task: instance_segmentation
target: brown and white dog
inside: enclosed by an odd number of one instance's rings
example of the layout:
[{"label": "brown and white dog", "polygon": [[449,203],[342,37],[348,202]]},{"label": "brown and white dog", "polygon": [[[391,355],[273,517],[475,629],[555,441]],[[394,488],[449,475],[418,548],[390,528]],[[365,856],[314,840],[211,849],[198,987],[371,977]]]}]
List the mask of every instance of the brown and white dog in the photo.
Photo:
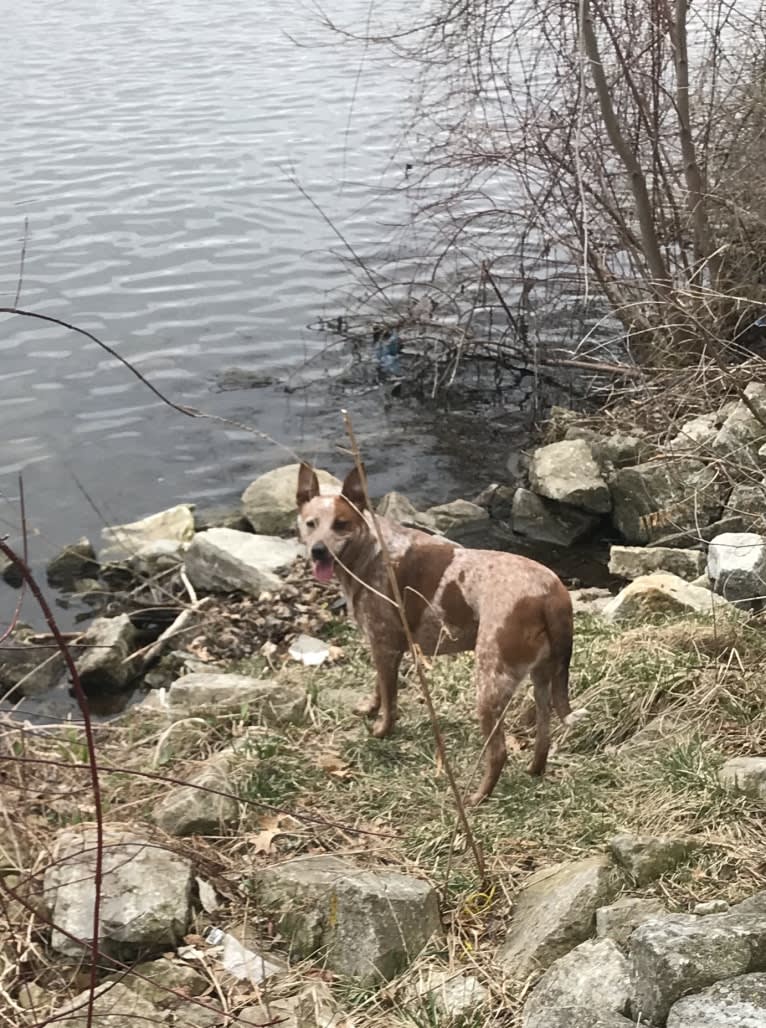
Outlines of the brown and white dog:
[{"label": "brown and white dog", "polygon": [[[536,708],[536,740],[530,774],[543,774],[549,753],[551,702],[566,724],[585,711],[572,713],[567,690],[573,631],[572,605],[566,588],[551,570],[525,557],[497,551],[469,549],[376,515],[377,525],[394,567],[407,621],[414,640],[426,656],[474,650],[478,715],[486,747],[486,771],[471,802],[478,803],[492,793],[507,758],[503,719],[510,698],[527,674],[532,679]],[[372,733],[379,738],[391,733],[396,717],[398,671],[407,643],[376,530],[358,470],[350,471],[339,495],[321,495],[316,474],[305,462],[300,469],[296,491],[299,533],[312,561],[315,578],[325,582],[338,575],[350,612],[367,638],[378,677],[374,694],[357,712],[376,717]]]}]

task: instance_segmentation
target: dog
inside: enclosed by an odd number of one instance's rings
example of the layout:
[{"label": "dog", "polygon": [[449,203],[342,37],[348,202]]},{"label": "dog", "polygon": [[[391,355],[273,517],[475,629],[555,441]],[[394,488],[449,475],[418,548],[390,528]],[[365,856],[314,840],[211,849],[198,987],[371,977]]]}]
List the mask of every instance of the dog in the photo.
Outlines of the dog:
[{"label": "dog", "polygon": [[474,650],[478,717],[485,744],[485,767],[482,779],[470,802],[479,804],[493,792],[507,758],[503,719],[511,696],[528,675],[532,680],[536,710],[536,739],[530,774],[543,775],[549,754],[551,703],[566,725],[586,712],[572,711],[567,687],[573,642],[573,611],[568,591],[554,572],[533,560],[506,552],[470,549],[375,514],[368,509],[362,476],[356,467],[347,476],[338,495],[322,494],[313,467],[303,462],[299,470],[296,494],[299,536],[308,550],[315,578],[324,583],[338,577],[350,612],[367,639],[376,673],[375,693],[356,712],[375,718],[372,734],[383,738],[392,731],[397,715],[398,671],[408,644],[398,607],[395,603],[379,533],[393,565],[409,630],[415,643],[426,656]]}]

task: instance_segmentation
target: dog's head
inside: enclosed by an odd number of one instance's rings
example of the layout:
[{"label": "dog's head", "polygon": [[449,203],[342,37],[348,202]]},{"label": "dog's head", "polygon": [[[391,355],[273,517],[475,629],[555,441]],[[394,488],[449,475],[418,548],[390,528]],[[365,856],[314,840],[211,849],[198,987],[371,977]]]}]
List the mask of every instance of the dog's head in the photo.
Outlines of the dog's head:
[{"label": "dog's head", "polygon": [[368,533],[369,529],[364,517],[366,502],[361,477],[356,467],[346,477],[340,495],[321,495],[317,476],[310,464],[302,463],[299,472],[296,495],[299,535],[312,560],[314,576],[320,581],[327,582],[332,578],[336,557],[342,560],[350,545]]}]

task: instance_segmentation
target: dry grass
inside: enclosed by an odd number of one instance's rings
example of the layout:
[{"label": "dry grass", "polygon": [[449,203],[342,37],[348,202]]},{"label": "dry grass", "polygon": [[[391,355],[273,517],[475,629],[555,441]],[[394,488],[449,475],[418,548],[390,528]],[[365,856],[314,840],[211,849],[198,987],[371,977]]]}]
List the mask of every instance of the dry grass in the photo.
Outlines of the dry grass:
[{"label": "dry grass", "polygon": [[[334,979],[332,991],[356,1025],[431,1028],[441,1023],[428,1001],[411,1001],[407,987],[426,965],[470,968],[492,991],[492,1011],[462,1025],[516,1025],[522,990],[492,963],[495,950],[510,919],[513,895],[531,872],[553,863],[604,850],[616,831],[693,833],[705,843],[692,860],[641,891],[662,896],[672,910],[709,898],[738,899],[766,885],[761,812],[748,799],[723,791],[715,774],[726,757],[766,750],[766,644],[759,623],[684,620],[620,632],[585,617],[578,624],[572,691],[591,711],[591,719],[557,735],[549,775],[540,783],[524,773],[531,741],[517,707],[508,724],[511,760],[493,799],[473,815],[474,829],[485,853],[493,884],[488,896],[479,891],[471,858],[455,828],[455,814],[445,781],[435,765],[431,727],[413,681],[402,691],[402,716],[393,738],[377,741],[351,712],[353,699],[372,684],[368,660],[353,630],[336,622],[326,628],[346,652],[339,664],[315,670],[293,668],[280,673],[306,687],[309,698],[304,722],[283,730],[252,722],[246,713],[185,723],[169,734],[163,716],[139,709],[97,732],[101,764],[119,771],[102,771],[106,818],[111,821],[149,822],[152,808],[169,786],[132,775],[133,771],[152,771],[185,781],[202,760],[236,738],[242,743],[230,783],[241,799],[240,823],[220,837],[159,840],[193,858],[198,874],[217,888],[224,906],[212,916],[199,914],[197,931],[209,924],[237,925],[262,948],[276,943],[273,926],[254,906],[251,883],[257,869],[290,855],[327,852],[427,878],[440,893],[448,940],[422,956],[402,980],[367,990]],[[71,766],[86,761],[81,733],[73,726],[33,735],[6,728],[0,739],[4,755],[54,759],[56,766],[4,762],[4,819],[0,840],[0,874],[35,905],[53,834],[59,827],[93,819],[85,772]],[[6,931],[0,986],[7,1002],[19,1002],[32,982],[64,995],[83,987],[80,972],[54,962],[46,948],[47,925],[5,895],[0,902],[0,931]],[[435,662],[431,676],[434,699],[457,775],[467,789],[479,752],[471,691],[471,656]],[[252,990],[222,976],[211,961],[209,1003],[237,1006],[253,1000]],[[291,992],[317,975],[304,965],[279,982],[279,992]]]}]

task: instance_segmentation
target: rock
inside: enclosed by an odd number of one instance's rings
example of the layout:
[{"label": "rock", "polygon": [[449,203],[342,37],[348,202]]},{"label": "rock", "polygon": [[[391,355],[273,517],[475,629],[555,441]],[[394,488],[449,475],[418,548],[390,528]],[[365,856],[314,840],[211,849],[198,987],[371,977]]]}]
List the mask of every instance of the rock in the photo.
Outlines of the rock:
[{"label": "rock", "polygon": [[569,1024],[564,1018],[567,1014],[576,1019],[584,1019],[585,1014],[610,1016],[626,1014],[631,997],[631,987],[628,961],[611,939],[587,940],[553,963],[543,975],[528,998],[523,1011],[522,1028],[549,1028],[553,1024]]},{"label": "rock", "polygon": [[719,780],[723,785],[746,794],[762,801],[766,802],[766,757],[736,757],[726,761],[718,773]]},{"label": "rock", "polygon": [[617,471],[610,482],[613,502],[613,523],[628,543],[645,544],[662,537],[691,531],[695,532],[719,518],[727,486],[716,469],[690,458],[679,458],[671,460],[657,460]]},{"label": "rock", "polygon": [[415,959],[434,933],[440,933],[441,927],[436,893],[427,882],[386,870],[365,870],[344,859],[322,855],[296,858],[268,868],[257,876],[259,909],[270,915],[281,915],[279,925],[294,956],[305,959],[322,951],[324,965],[332,971],[367,982],[392,978]]},{"label": "rock", "polygon": [[257,1004],[244,1008],[231,1028],[241,1025],[245,1026],[276,1025],[283,1028],[352,1028],[352,1022],[343,1017],[336,1009],[336,1005],[331,991],[325,983],[320,981],[313,983],[295,996],[275,1000],[271,999],[267,1004]]},{"label": "rock", "polygon": [[322,640],[305,634],[299,634],[289,646],[288,654],[291,659],[308,666],[319,666],[330,658],[330,650],[328,644]]},{"label": "rock", "polygon": [[99,567],[92,545],[86,537],[82,537],[77,543],[68,546],[49,562],[46,569],[47,581],[51,586],[68,591],[74,591],[75,583],[83,579],[93,578],[98,575]]},{"label": "rock", "polygon": [[599,908],[596,912],[596,933],[598,937],[612,939],[618,946],[624,946],[632,933],[639,925],[662,916],[666,912],[663,903],[658,899],[652,897],[644,898],[624,897],[607,906]]},{"label": "rock", "polygon": [[565,431],[564,440],[583,439],[589,446],[594,458],[602,470],[621,467],[638,463],[642,459],[647,459],[649,447],[645,439],[638,436],[616,431],[606,436],[592,429],[581,426],[572,426]]},{"label": "rock", "polygon": [[607,589],[592,587],[569,590],[573,608],[574,614],[601,614],[612,598],[611,592]]},{"label": "rock", "polygon": [[766,890],[761,890],[734,905],[730,907],[730,913],[734,914],[745,915],[757,914],[766,917]]},{"label": "rock", "polygon": [[713,923],[713,917],[697,918],[691,915],[676,914],[643,924],[634,931],[629,942],[629,957],[634,995],[634,1013],[639,1013],[652,1024],[663,1025],[673,1004],[685,994],[703,989],[722,979],[746,973],[751,962],[751,948],[746,939],[738,937],[730,928]]},{"label": "rock", "polygon": [[692,912],[697,916],[704,916],[728,912],[730,908],[728,903],[723,900],[711,900],[695,904]]},{"label": "rock", "polygon": [[391,491],[383,496],[379,502],[376,509],[377,514],[391,519],[401,524],[415,525],[421,514],[408,498],[403,494],[395,491]]},{"label": "rock", "polygon": [[713,443],[728,413],[732,411],[736,404],[727,405],[727,412],[714,412],[696,416],[684,423],[676,436],[670,440],[668,447],[669,451],[678,453],[693,452],[705,456],[712,453]]},{"label": "rock", "polygon": [[188,785],[172,788],[156,805],[152,815],[156,824],[167,833],[175,836],[202,835],[221,835],[223,828],[237,821],[239,813],[239,802],[231,795],[232,789],[229,773],[231,762],[225,755],[215,755],[204,762],[200,770],[189,778]]},{"label": "rock", "polygon": [[667,1020],[667,1028],[766,1028],[766,974],[754,973],[718,982],[701,992],[681,999],[673,1005]]},{"label": "rock", "polygon": [[675,575],[659,572],[654,574],[642,576],[631,583],[609,602],[603,611],[603,616],[610,621],[640,620],[657,615],[667,615],[689,613],[709,613],[734,610],[727,601],[705,589],[694,586]]},{"label": "rock", "polygon": [[609,489],[594,458],[589,445],[580,438],[550,444],[533,451],[529,471],[530,484],[533,491],[542,496],[590,512],[599,514],[610,512],[612,504]]},{"label": "rock", "polygon": [[251,532],[251,527],[249,522],[238,506],[217,506],[194,511],[194,528],[196,534],[212,528],[227,528],[238,531]]},{"label": "rock", "polygon": [[511,519],[513,499],[516,491],[515,486],[493,483],[475,497],[474,502],[485,509],[488,513],[491,519],[506,521]]},{"label": "rock", "polygon": [[731,456],[741,465],[747,462],[755,468],[759,465],[758,450],[766,439],[766,385],[759,383],[751,383],[745,389],[745,394],[759,414],[760,418],[754,416],[749,407],[741,400],[736,403],[713,440],[712,447],[715,454],[722,457]]},{"label": "rock", "polygon": [[452,531],[471,523],[489,521],[489,516],[485,509],[476,504],[466,500],[460,499],[451,502],[429,508],[424,513],[426,519],[434,526],[436,530],[449,536]]},{"label": "rock", "polygon": [[134,995],[151,1004],[158,1010],[175,1009],[185,1005],[184,997],[201,996],[209,989],[209,980],[190,965],[180,960],[164,958],[140,963],[133,968],[133,973],[125,977],[121,972],[116,975],[109,975],[108,981],[123,981]]},{"label": "rock", "polygon": [[112,618],[95,618],[77,646],[78,655],[76,665],[83,688],[86,692],[116,691],[124,688],[139,669],[132,663],[124,663],[134,648],[136,641],[136,631],[126,613]]},{"label": "rock", "polygon": [[259,679],[245,675],[200,672],[185,675],[172,683],[168,692],[168,710],[172,717],[202,716],[213,713],[217,714],[246,712],[251,717],[257,717],[274,724],[293,723],[300,720],[305,704],[305,693],[299,688],[275,681]]},{"label": "rock", "polygon": [[597,909],[609,902],[617,886],[616,877],[607,857],[597,856],[546,868],[532,876],[516,898],[513,917],[506,939],[498,954],[499,961],[515,979],[521,980],[537,969],[546,969],[554,961],[592,934]]},{"label": "rock", "polygon": [[632,580],[641,576],[661,571],[675,575],[690,582],[702,574],[705,568],[705,557],[701,550],[666,547],[634,547],[614,545],[610,548],[609,572],[616,576]]},{"label": "rock", "polygon": [[4,695],[14,690],[27,697],[42,695],[54,686],[65,672],[66,666],[63,656],[55,644],[39,645],[32,641],[33,631],[25,626],[19,626],[0,647],[0,694]]},{"label": "rock", "polygon": [[408,1007],[415,1009],[422,1005],[423,1001],[439,1015],[452,1021],[474,1015],[489,1001],[489,991],[475,976],[461,971],[445,970],[431,968],[423,973],[408,992]]},{"label": "rock", "polygon": [[0,554],[0,575],[5,583],[15,588],[20,588],[23,581],[23,575],[17,564],[3,554]]},{"label": "rock", "polygon": [[[260,476],[247,487],[242,496],[242,508],[245,516],[255,532],[267,535],[294,533],[296,521],[296,490],[300,465],[296,463],[275,469]],[[340,493],[341,489],[341,482],[326,471],[316,470],[322,496]]]},{"label": "rock", "polygon": [[[106,982],[96,987],[96,997],[93,1007],[94,1014],[92,1024],[101,1028],[136,1028],[137,1024],[153,1025],[162,1024],[164,1020],[159,1010],[146,1000],[139,996],[123,983]],[[89,989],[77,995],[70,1003],[57,1009],[53,1023],[60,1023],[69,1028],[88,1028],[88,1016],[87,1012]]]},{"label": "rock", "polygon": [[[103,872],[101,903],[100,944],[105,953],[120,959],[173,946],[185,933],[189,924],[192,869],[190,860],[162,848],[148,838],[120,825],[106,825],[104,831]],[[44,877],[44,898],[52,913],[53,929],[51,939],[52,949],[68,956],[82,957],[82,947],[71,938],[91,941],[93,924],[93,880],[97,833],[93,827],[64,828],[56,836],[52,863],[48,864]]]},{"label": "rock", "polygon": [[700,845],[699,841],[690,837],[657,836],[621,834],[610,839],[610,849],[617,863],[627,871],[638,885],[644,885],[654,880],[664,873],[673,869],[680,863],[687,859]]},{"label": "rock", "polygon": [[715,592],[738,606],[751,606],[766,595],[766,538],[753,533],[724,533],[715,537],[709,545],[707,571]]},{"label": "rock", "polygon": [[766,534],[766,484],[752,485],[739,483],[735,485],[724,507],[723,517],[729,517],[738,518],[742,527],[738,530],[757,533]]},{"label": "rock", "polygon": [[598,518],[583,511],[544,499],[527,489],[520,488],[514,493],[512,509],[512,523],[513,531],[534,540],[568,547],[585,536],[598,524]]},{"label": "rock", "polygon": [[192,509],[189,505],[179,505],[131,523],[102,528],[102,546],[99,552],[100,563],[125,561],[136,555],[160,541],[171,541],[177,548],[190,541],[194,534],[194,517]]},{"label": "rock", "polygon": [[256,535],[219,527],[197,534],[187,552],[185,562],[187,574],[196,589],[213,592],[228,592],[241,591],[257,597],[263,592],[278,589],[283,583],[283,577],[278,572],[285,570],[304,550],[297,540],[288,540],[272,536]]}]

